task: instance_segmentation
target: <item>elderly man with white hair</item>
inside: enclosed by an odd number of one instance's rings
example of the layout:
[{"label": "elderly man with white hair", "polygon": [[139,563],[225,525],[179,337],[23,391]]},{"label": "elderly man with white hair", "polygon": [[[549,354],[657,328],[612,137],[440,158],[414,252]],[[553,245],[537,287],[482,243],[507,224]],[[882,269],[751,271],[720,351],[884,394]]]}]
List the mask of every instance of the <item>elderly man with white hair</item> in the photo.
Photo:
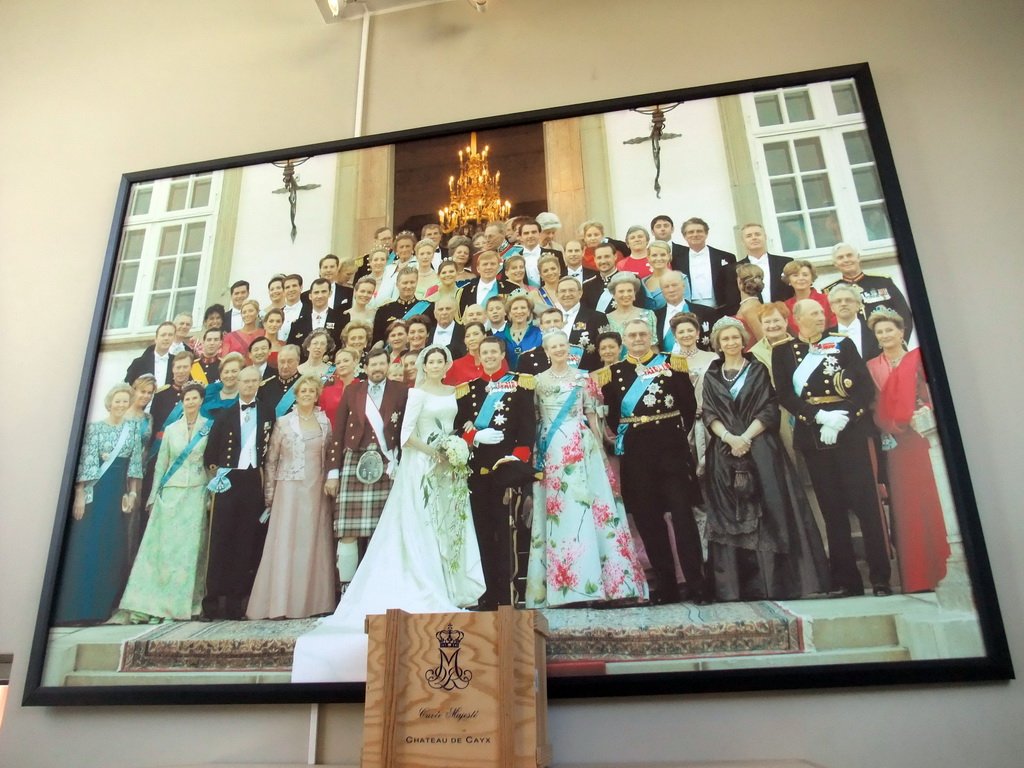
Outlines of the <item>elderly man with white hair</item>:
[{"label": "elderly man with white hair", "polygon": [[892,595],[889,560],[869,448],[874,433],[870,409],[875,393],[871,376],[850,338],[825,334],[825,313],[821,305],[813,299],[803,299],[795,303],[793,311],[799,337],[776,344],[772,350],[773,378],[780,405],[795,416],[794,447],[803,455],[826,526],[833,594],[844,597],[865,594],[853,547],[849,516],[854,513],[859,520],[872,588],[876,596]]},{"label": "elderly man with white hair", "polygon": [[835,245],[832,252],[833,263],[840,273],[840,279],[828,285],[824,290],[827,295],[834,286],[841,284],[857,285],[861,290],[862,314],[865,321],[874,310],[884,307],[893,310],[904,319],[906,339],[910,339],[913,327],[910,309],[905,297],[892,279],[883,275],[865,274],[861,269],[861,257],[856,248],[848,243],[842,242]]},{"label": "elderly man with white hair", "polygon": [[826,293],[832,312],[836,315],[837,321],[835,325],[828,329],[827,333],[847,336],[853,342],[862,358],[868,360],[878,355],[881,349],[863,316],[864,305],[861,296],[863,291],[855,284],[839,282]]}]

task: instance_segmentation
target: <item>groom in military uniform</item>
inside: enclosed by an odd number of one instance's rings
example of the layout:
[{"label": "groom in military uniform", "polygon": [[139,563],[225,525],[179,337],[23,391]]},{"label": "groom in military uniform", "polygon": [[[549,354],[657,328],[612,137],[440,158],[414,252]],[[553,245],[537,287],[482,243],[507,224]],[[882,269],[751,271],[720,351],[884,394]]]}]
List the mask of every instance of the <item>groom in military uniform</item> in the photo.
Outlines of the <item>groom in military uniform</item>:
[{"label": "groom in military uniform", "polygon": [[[621,456],[621,487],[625,510],[632,515],[645,547],[658,585],[651,599],[654,604],[679,602],[684,597],[699,603],[707,602],[701,543],[692,508],[702,501],[686,440],[696,413],[696,398],[687,370],[686,359],[680,356],[657,355],[651,350],[652,335],[645,319],[634,319],[624,327],[624,340],[628,354],[624,360],[596,372],[608,409],[608,426],[617,431],[615,453]],[[675,567],[664,516],[670,511],[677,550],[686,583],[685,595],[680,592],[675,575]]]},{"label": "groom in military uniform", "polygon": [[472,473],[469,479],[470,499],[487,589],[477,606],[482,610],[495,610],[497,606],[513,604],[513,549],[512,530],[515,523],[508,513],[520,502],[520,487],[534,478],[530,452],[536,437],[536,416],[533,396],[534,380],[532,375],[509,373],[504,363],[505,345],[502,338],[488,336],[480,344],[479,353],[483,374],[478,378],[458,386],[456,390],[458,409],[455,423],[462,426],[464,438],[473,451],[470,466]]}]

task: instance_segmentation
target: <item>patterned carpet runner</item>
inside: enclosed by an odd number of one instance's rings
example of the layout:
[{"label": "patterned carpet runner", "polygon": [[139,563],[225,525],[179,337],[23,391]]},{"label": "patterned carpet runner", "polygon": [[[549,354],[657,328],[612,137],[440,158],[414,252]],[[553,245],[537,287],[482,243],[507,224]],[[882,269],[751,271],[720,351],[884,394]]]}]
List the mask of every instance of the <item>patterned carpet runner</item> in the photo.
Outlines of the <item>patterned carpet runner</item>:
[{"label": "patterned carpet runner", "polygon": [[[610,609],[544,609],[551,631],[547,645],[549,662],[554,666],[602,665],[607,662],[796,653],[803,652],[801,619],[772,601],[698,606],[687,603],[663,606]],[[314,628],[317,619],[274,621],[238,621],[170,623],[157,626],[122,644],[119,672],[190,671],[289,671],[296,637]]]}]

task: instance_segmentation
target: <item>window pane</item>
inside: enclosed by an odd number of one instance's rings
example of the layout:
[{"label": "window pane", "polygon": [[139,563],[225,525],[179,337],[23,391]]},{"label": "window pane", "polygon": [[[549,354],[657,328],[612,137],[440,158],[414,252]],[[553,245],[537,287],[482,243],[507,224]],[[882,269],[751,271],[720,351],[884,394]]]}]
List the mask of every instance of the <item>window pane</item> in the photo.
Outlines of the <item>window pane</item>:
[{"label": "window pane", "polygon": [[832,198],[830,185],[827,175],[823,174],[817,174],[815,175],[807,176],[803,178],[803,186],[807,207],[811,209],[829,207],[835,204]]},{"label": "window pane", "polygon": [[149,307],[145,324],[152,326],[169,319],[170,294],[161,294],[151,296]]},{"label": "window pane", "polygon": [[152,290],[168,290],[172,288],[176,264],[176,260],[172,259],[165,259],[157,261],[155,269]]},{"label": "window pane", "polygon": [[183,291],[177,293],[174,305],[173,317],[183,312],[192,314],[195,301],[195,291]]},{"label": "window pane", "polygon": [[782,243],[783,252],[805,250],[808,248],[808,244],[804,221],[802,216],[794,217],[782,217],[778,218],[780,236]]},{"label": "window pane", "polygon": [[837,113],[840,115],[857,114],[861,111],[855,87],[853,83],[832,84],[833,97]]},{"label": "window pane", "polygon": [[820,170],[824,170],[826,167],[820,141],[818,138],[809,138],[794,141],[794,147],[796,154],[798,167],[803,171]]},{"label": "window pane", "polygon": [[119,265],[115,281],[114,290],[114,294],[130,294],[135,292],[139,267],[138,262],[130,262]]},{"label": "window pane", "polygon": [[770,95],[763,95],[755,97],[755,103],[759,124],[761,127],[779,125],[783,123],[783,118],[777,95],[772,94]]},{"label": "window pane", "polygon": [[840,228],[834,212],[823,212],[810,215],[812,230],[816,247],[822,247],[831,246],[841,241]]},{"label": "window pane", "polygon": [[205,222],[187,224],[184,246],[182,250],[183,253],[199,253],[202,249],[205,232]]},{"label": "window pane", "polygon": [[149,212],[152,196],[152,186],[149,185],[145,186],[134,186],[133,193],[134,198],[131,210],[131,215],[143,215]]},{"label": "window pane", "polygon": [[183,210],[187,204],[188,191],[189,185],[187,181],[185,182],[178,182],[171,185],[169,193],[167,211]]},{"label": "window pane", "polygon": [[107,329],[120,329],[128,327],[133,297],[130,296],[115,298],[111,303],[110,310],[106,325]]},{"label": "window pane", "polygon": [[790,174],[793,172],[793,168],[787,143],[772,143],[764,146],[766,164],[769,176],[776,176]]},{"label": "window pane", "polygon": [[880,240],[892,238],[892,233],[886,210],[884,204],[863,206],[863,214],[867,235],[870,240]]},{"label": "window pane", "polygon": [[141,254],[146,232],[145,230],[140,229],[125,232],[122,243],[121,256],[121,261],[134,261],[139,259]]},{"label": "window pane", "polygon": [[853,170],[853,175],[858,198],[862,202],[877,200],[882,198],[882,193],[876,168],[872,165]]},{"label": "window pane", "polygon": [[211,178],[207,178],[196,179],[193,188],[192,208],[205,207],[209,205],[212,182]]},{"label": "window pane", "polygon": [[167,256],[179,253],[179,243],[181,236],[181,225],[165,227],[162,231],[158,256]]},{"label": "window pane", "polygon": [[197,285],[201,258],[198,256],[182,258],[179,269],[178,282],[178,287],[187,287]]},{"label": "window pane", "polygon": [[809,94],[807,90],[786,93],[784,97],[789,120],[789,122],[796,122],[813,120],[814,116]]},{"label": "window pane", "polygon": [[796,211],[801,209],[795,180],[791,178],[774,180],[771,185],[775,209],[777,213]]},{"label": "window pane", "polygon": [[866,163],[873,163],[874,159],[869,140],[865,131],[854,131],[856,132],[845,133],[843,137],[849,161],[852,165],[856,165]]}]

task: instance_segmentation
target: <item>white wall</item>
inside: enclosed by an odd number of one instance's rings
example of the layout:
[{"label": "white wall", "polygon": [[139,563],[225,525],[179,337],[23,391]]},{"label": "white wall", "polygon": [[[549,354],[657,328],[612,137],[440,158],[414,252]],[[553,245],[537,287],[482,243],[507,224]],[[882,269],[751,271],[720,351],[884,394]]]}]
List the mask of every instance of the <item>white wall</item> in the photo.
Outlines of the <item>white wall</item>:
[{"label": "white wall", "polygon": [[[666,114],[665,133],[681,134],[678,138],[663,139],[661,143],[661,194],[658,198],[654,189],[655,170],[650,140],[639,144],[622,144],[626,140],[650,134],[650,117],[630,111],[610,113],[605,120],[609,157],[610,185],[615,221],[607,224],[609,235],[624,241],[627,228],[637,223],[648,228],[654,215],[665,214],[672,218],[676,227],[673,239],[681,244],[685,243],[678,229],[686,219],[696,216],[706,220],[713,234],[709,239],[710,244],[730,252],[734,251],[733,229],[736,219],[717,103],[716,99],[702,99],[682,104]],[[638,86],[638,93],[646,89]]]},{"label": "white wall", "polygon": [[[23,709],[19,704],[90,316],[120,173],[350,136],[359,40],[358,25],[324,26],[311,0],[180,0],[173,2],[9,0],[0,6],[0,139],[5,163],[0,192],[0,284],[5,285],[7,373],[0,382],[0,651],[15,652],[13,691],[0,735],[0,766],[16,768],[39,766],[153,766],[220,761],[304,761],[309,709],[300,706]],[[372,29],[365,131],[372,133],[542,107],[868,60],[872,65],[936,318],[1012,650],[1021,666],[1024,528],[1019,515],[1019,416],[1006,397],[1024,377],[1009,311],[1017,284],[1005,270],[1019,260],[1022,100],[1022,4],[993,0],[960,3],[947,0],[870,0],[842,5],[806,0],[699,2],[692,0],[495,0],[485,16],[457,2],[382,17]],[[553,702],[551,735],[559,762],[803,757],[831,767],[1020,766],[1024,746],[1024,687],[1006,684]],[[325,708],[326,759],[356,760],[362,708],[336,704]],[[552,56],[468,56],[485,45],[504,46],[527,28]],[[37,360],[42,376],[17,375]],[[38,289],[56,278],[57,293]],[[62,301],[60,313],[38,310]]]}]

